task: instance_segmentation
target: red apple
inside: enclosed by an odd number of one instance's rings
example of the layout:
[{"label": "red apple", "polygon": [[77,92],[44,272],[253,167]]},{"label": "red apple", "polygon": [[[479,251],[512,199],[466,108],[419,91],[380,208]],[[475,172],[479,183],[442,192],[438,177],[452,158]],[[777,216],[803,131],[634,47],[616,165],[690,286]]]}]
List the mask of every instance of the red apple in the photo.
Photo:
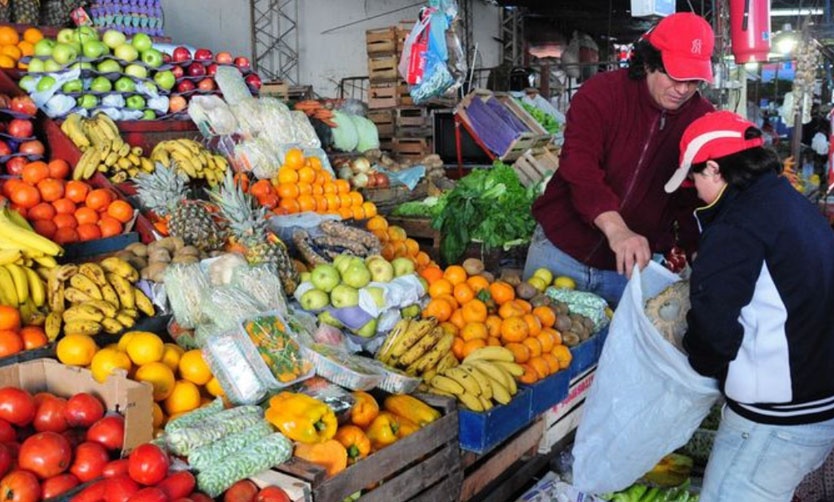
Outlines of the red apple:
[{"label": "red apple", "polygon": [[202,76],[206,74],[206,68],[202,63],[196,62],[189,65],[186,69],[187,75],[192,76]]},{"label": "red apple", "polygon": [[213,52],[208,49],[204,48],[200,48],[195,51],[194,56],[195,61],[203,61],[207,62],[213,60]]},{"label": "red apple", "polygon": [[250,61],[247,57],[240,56],[234,59],[234,65],[241,69],[241,70],[248,69],[251,67]]},{"label": "red apple", "polygon": [[29,155],[39,155],[41,156],[45,154],[45,147],[43,143],[39,140],[31,140],[20,143],[19,152]]},{"label": "red apple", "polygon": [[174,113],[179,112],[183,110],[187,107],[187,100],[182,96],[176,95],[170,97],[169,104],[169,112]]},{"label": "red apple", "polygon": [[178,65],[174,65],[171,69],[172,72],[177,79],[181,78],[185,75],[185,71],[183,67]]},{"label": "red apple", "polygon": [[178,82],[176,86],[176,91],[180,93],[188,92],[193,91],[196,87],[193,81],[189,80],[183,80]]},{"label": "red apple", "polygon": [[8,127],[8,132],[12,137],[19,138],[28,138],[33,136],[34,132],[32,122],[28,119],[17,119],[17,118],[10,121]]},{"label": "red apple", "polygon": [[172,56],[170,54],[166,53],[162,53],[163,63],[168,64],[166,63],[171,63],[173,60]]},{"label": "red apple", "polygon": [[213,78],[206,78],[199,81],[197,85],[197,88],[204,91],[211,91],[216,89],[216,85]]},{"label": "red apple", "polygon": [[212,63],[206,67],[206,75],[210,76],[214,76],[216,73],[219,66],[217,63]]},{"label": "red apple", "polygon": [[24,168],[28,163],[28,160],[23,156],[17,156],[9,160],[6,164],[6,173],[12,175],[17,176],[21,175]]},{"label": "red apple", "polygon": [[9,145],[4,141],[0,140],[0,156],[4,156],[9,155],[13,152],[12,151]]},{"label": "red apple", "polygon": [[220,64],[232,64],[234,60],[233,56],[227,51],[216,53],[215,57],[215,61]]},{"label": "red apple", "polygon": [[260,77],[256,73],[252,73],[244,78],[247,85],[251,88],[255,90],[259,90],[262,84]]},{"label": "red apple", "polygon": [[192,57],[191,53],[187,47],[180,46],[175,48],[172,54],[172,60],[175,62],[180,62],[190,60]]},{"label": "red apple", "polygon": [[10,107],[13,111],[21,113],[28,115],[33,115],[37,112],[37,108],[35,104],[32,99],[28,96],[18,96],[11,99]]}]

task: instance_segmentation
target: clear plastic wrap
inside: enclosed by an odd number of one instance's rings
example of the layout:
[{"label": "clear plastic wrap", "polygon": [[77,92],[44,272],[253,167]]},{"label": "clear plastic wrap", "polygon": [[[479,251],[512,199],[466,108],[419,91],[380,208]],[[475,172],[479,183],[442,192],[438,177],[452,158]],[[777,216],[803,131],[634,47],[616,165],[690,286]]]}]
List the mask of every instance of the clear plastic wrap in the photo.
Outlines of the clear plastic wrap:
[{"label": "clear plastic wrap", "polygon": [[258,138],[253,138],[242,141],[234,146],[234,162],[246,171],[250,171],[258,177],[262,179],[269,179],[277,170],[280,165],[279,159],[271,141],[267,138],[262,137]]},{"label": "clear plastic wrap", "polygon": [[319,376],[313,377],[291,387],[292,392],[302,393],[314,398],[327,404],[335,413],[340,423],[345,423],[349,421],[350,417],[350,411],[355,402],[355,398],[351,393],[340,387]]},{"label": "clear plastic wrap", "polygon": [[397,369],[388,366],[377,360],[371,360],[371,362],[383,376],[382,380],[377,384],[377,388],[393,394],[409,394],[415,391],[421,383],[421,378],[413,377]]},{"label": "clear plastic wrap", "polygon": [[314,129],[307,116],[304,112],[295,110],[290,112],[294,128],[296,142],[306,148],[317,148],[321,147],[320,141]]},{"label": "clear plastic wrap", "polygon": [[238,128],[237,120],[229,107],[224,100],[217,96],[213,95],[208,95],[204,96],[195,96],[190,100],[188,108],[188,113],[192,120],[198,127],[205,138],[221,135],[230,135],[235,133]]},{"label": "clear plastic wrap", "polygon": [[277,386],[281,387],[289,385],[310,377],[314,374],[314,368],[312,362],[306,357],[286,320],[277,311],[256,315],[246,319],[241,323],[242,333],[253,345],[260,359],[266,366],[277,381]]},{"label": "clear plastic wrap", "polygon": [[338,385],[353,390],[368,390],[374,388],[384,378],[375,365],[371,363],[369,358],[351,354],[330,345],[314,343],[309,346],[302,346],[302,350],[308,358],[312,360],[317,374]]},{"label": "clear plastic wrap", "polygon": [[255,300],[267,310],[275,311],[285,317],[288,313],[287,300],[274,264],[265,263],[252,266],[242,266],[234,269],[232,276],[231,284],[238,289],[246,292]]},{"label": "clear plastic wrap", "polygon": [[209,279],[207,274],[199,264],[170,264],[165,271],[164,280],[167,296],[172,308],[174,317],[179,325],[184,328],[194,328],[202,322],[201,304],[203,293],[209,290]]},{"label": "clear plastic wrap", "polygon": [[208,320],[222,330],[232,329],[238,323],[244,319],[267,309],[247,291],[234,286],[227,286],[215,286],[208,290],[203,292],[203,298],[201,304],[202,318]]},{"label": "clear plastic wrap", "polygon": [[262,400],[271,388],[277,387],[277,383],[250,340],[235,330],[224,334],[212,336],[207,341],[202,350],[203,357],[222,387],[227,398],[234,404],[255,404]]}]

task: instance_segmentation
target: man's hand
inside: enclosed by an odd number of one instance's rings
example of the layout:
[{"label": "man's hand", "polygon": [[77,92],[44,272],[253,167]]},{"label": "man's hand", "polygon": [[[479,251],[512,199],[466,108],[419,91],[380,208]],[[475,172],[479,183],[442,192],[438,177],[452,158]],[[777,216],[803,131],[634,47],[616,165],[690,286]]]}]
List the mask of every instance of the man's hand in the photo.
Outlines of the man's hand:
[{"label": "man's hand", "polygon": [[629,229],[618,212],[609,211],[599,215],[594,221],[596,225],[606,236],[610,248],[616,255],[617,272],[630,278],[634,266],[638,265],[642,270],[651,258],[651,253],[647,239]]}]

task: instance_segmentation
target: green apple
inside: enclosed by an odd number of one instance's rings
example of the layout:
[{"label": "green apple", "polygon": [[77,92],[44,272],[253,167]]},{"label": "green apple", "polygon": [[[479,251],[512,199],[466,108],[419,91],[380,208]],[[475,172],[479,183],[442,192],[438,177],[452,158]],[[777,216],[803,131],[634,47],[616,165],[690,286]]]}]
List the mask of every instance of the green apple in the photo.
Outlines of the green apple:
[{"label": "green apple", "polygon": [[35,43],[33,50],[34,50],[34,55],[40,57],[51,57],[53,48],[56,44],[55,40],[47,38],[44,38],[39,41]]},{"label": "green apple", "polygon": [[138,64],[130,64],[125,67],[124,72],[125,74],[141,79],[145,79],[148,75],[148,71],[146,67],[142,65]]},{"label": "green apple", "polygon": [[53,49],[52,54],[52,58],[61,65],[66,65],[73,62],[78,56],[78,52],[71,44],[57,43]]},{"label": "green apple", "polygon": [[131,44],[139,53],[150,50],[152,47],[152,40],[150,36],[144,33],[137,33],[132,37]]},{"label": "green apple", "polygon": [[91,81],[90,86],[90,90],[94,92],[103,93],[112,91],[112,84],[110,80],[103,76],[97,76]]},{"label": "green apple", "polygon": [[414,263],[411,259],[404,257],[399,257],[394,259],[391,263],[394,269],[394,273],[396,277],[414,273],[415,269]]},{"label": "green apple", "polygon": [[370,286],[364,289],[373,299],[375,304],[378,308],[382,308],[386,306],[386,303],[384,295],[384,291],[382,288],[374,286]]},{"label": "green apple", "polygon": [[37,85],[37,78],[29,74],[27,74],[22,77],[18,83],[19,87],[28,92],[31,92],[35,90]]},{"label": "green apple", "polygon": [[154,120],[158,117],[156,117],[156,113],[155,110],[147,109],[143,111],[142,121],[143,120]]},{"label": "green apple", "polygon": [[47,75],[42,77],[37,83],[36,90],[39,92],[47,91],[51,89],[55,86],[57,82],[55,78],[51,76]]},{"label": "green apple", "polygon": [[144,109],[146,105],[146,101],[143,96],[137,95],[132,95],[126,99],[126,104],[127,108],[133,109],[137,110]]},{"label": "green apple", "polygon": [[53,59],[47,59],[44,63],[44,71],[46,72],[53,73],[61,71],[63,69],[63,65],[62,65]]},{"label": "green apple", "polygon": [[176,82],[176,78],[171,70],[166,70],[157,72],[154,76],[154,81],[161,89],[169,90],[173,88]]},{"label": "green apple", "polygon": [[417,304],[413,304],[400,309],[400,313],[403,318],[408,319],[412,319],[420,316],[422,311],[421,307]]},{"label": "green apple", "polygon": [[134,61],[139,57],[139,53],[136,48],[131,45],[127,43],[123,43],[115,48],[112,53],[119,59],[125,62],[130,63]]},{"label": "green apple", "polygon": [[122,76],[114,82],[113,87],[116,91],[124,93],[133,93],[136,89],[136,84],[131,78],[126,76]]},{"label": "green apple", "polygon": [[105,32],[102,37],[102,41],[111,49],[114,49],[120,45],[126,43],[126,36],[121,32],[117,30],[111,29]]},{"label": "green apple", "polygon": [[302,283],[305,282],[311,282],[311,273],[309,272],[304,272],[300,274],[300,280]]},{"label": "green apple", "polygon": [[37,58],[32,58],[28,64],[27,72],[32,73],[40,73],[45,71],[44,69],[45,67],[44,60]]},{"label": "green apple", "polygon": [[317,311],[327,306],[330,302],[328,294],[320,289],[313,288],[303,294],[299,300],[299,302],[302,308],[308,311]]},{"label": "green apple", "polygon": [[62,87],[62,92],[66,93],[81,92],[83,89],[83,82],[79,79],[74,79],[64,83]]},{"label": "green apple", "polygon": [[142,61],[147,65],[152,68],[157,68],[162,65],[163,61],[164,61],[162,53],[159,51],[153,48],[142,51],[140,56]]},{"label": "green apple", "polygon": [[341,308],[352,307],[358,305],[359,294],[357,289],[346,284],[339,284],[330,292],[330,303],[337,308]]},{"label": "green apple", "polygon": [[325,310],[319,313],[317,317],[319,324],[327,324],[335,327],[340,329],[344,327],[344,325],[328,311]]},{"label": "green apple", "polygon": [[104,55],[109,53],[109,49],[103,42],[96,40],[88,40],[82,44],[82,52],[85,57],[92,59],[96,59]]},{"label": "green apple", "polygon": [[76,41],[75,30],[71,28],[64,28],[59,30],[56,36],[56,41],[59,43],[70,44]]},{"label": "green apple", "polygon": [[378,255],[376,255],[366,259],[366,265],[371,275],[371,279],[375,282],[390,282],[394,277],[394,269],[391,263],[383,257]]},{"label": "green apple", "polygon": [[100,62],[99,62],[95,69],[101,73],[122,73],[122,67],[117,60],[110,59],[106,59]]},{"label": "green apple", "polygon": [[311,283],[317,288],[328,293],[330,293],[341,281],[339,272],[332,264],[320,264],[315,266],[311,272]]},{"label": "green apple", "polygon": [[360,259],[351,263],[342,274],[342,282],[354,288],[361,288],[366,286],[371,280],[371,274],[369,270],[362,260]]},{"label": "green apple", "polygon": [[90,26],[81,26],[75,29],[75,33],[74,40],[81,43],[81,45],[90,41],[99,41],[99,36],[97,30]]},{"label": "green apple", "polygon": [[98,105],[98,98],[95,96],[90,94],[86,94],[81,96],[77,99],[77,105],[82,108],[91,109]]},{"label": "green apple", "polygon": [[376,317],[357,330],[352,331],[358,335],[365,338],[370,338],[374,336],[376,332],[378,321]]},{"label": "green apple", "polygon": [[75,62],[68,67],[71,69],[87,70],[91,70],[95,69],[95,68],[92,63],[88,62]]}]

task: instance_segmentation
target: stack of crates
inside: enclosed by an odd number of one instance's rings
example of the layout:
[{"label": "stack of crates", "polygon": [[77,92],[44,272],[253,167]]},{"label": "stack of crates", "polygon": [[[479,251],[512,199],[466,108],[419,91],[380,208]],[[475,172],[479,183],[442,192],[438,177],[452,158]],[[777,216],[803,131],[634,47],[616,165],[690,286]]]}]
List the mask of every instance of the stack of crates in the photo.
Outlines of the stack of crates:
[{"label": "stack of crates", "polygon": [[398,26],[366,30],[366,46],[368,57],[369,82],[368,103],[369,109],[368,118],[375,123],[379,132],[381,149],[390,151],[398,157],[404,159],[419,160],[433,152],[431,143],[432,129],[430,110],[422,106],[415,106],[410,96],[408,86],[399,74],[398,65],[404,42],[414,23],[413,21],[402,21]]}]

